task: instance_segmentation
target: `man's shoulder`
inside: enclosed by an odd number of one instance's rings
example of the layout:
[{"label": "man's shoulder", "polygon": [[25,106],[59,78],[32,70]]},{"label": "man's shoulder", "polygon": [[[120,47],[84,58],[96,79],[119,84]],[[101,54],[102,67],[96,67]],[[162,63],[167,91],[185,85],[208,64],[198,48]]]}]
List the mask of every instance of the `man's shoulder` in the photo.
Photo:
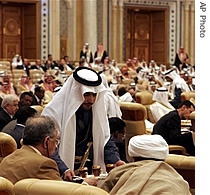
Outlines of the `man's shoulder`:
[{"label": "man's shoulder", "polygon": [[11,118],[7,112],[2,108],[1,110],[0,108],[0,121],[4,121],[6,119],[10,119]]},{"label": "man's shoulder", "polygon": [[23,145],[20,149],[18,149],[11,154],[14,155],[10,157],[13,158],[17,158],[17,160],[20,159],[18,160],[24,159],[24,161],[26,164],[30,162],[34,162],[32,163],[37,164],[37,163],[41,164],[45,162],[48,162],[53,161],[53,160],[49,158],[37,153],[33,148],[27,145]]}]

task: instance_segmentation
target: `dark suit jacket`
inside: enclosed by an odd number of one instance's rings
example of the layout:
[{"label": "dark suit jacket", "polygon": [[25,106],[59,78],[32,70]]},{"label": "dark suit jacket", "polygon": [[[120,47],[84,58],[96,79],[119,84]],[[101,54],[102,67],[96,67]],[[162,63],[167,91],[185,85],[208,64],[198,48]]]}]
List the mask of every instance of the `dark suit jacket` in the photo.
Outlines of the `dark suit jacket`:
[{"label": "dark suit jacket", "polygon": [[[84,56],[86,59],[87,57],[87,53],[84,53],[82,49],[80,52],[80,59]],[[90,55],[89,63],[93,63],[93,55],[91,50]]]},{"label": "dark suit jacket", "polygon": [[190,133],[191,132],[182,134],[181,131],[181,119],[179,115],[177,110],[173,110],[175,111],[172,111],[160,118],[155,125],[154,125],[152,134],[158,134],[162,136],[166,141],[168,144],[169,145],[180,145],[186,148],[187,152],[188,153],[193,156],[195,156],[195,147],[193,141],[192,134]]},{"label": "dark suit jacket", "polygon": [[[106,50],[105,49],[101,58],[101,62],[104,63],[104,59],[108,56],[108,54]],[[98,58],[97,54],[97,50],[94,55],[94,60],[97,56]]]},{"label": "dark suit jacket", "polygon": [[13,120],[7,112],[2,108],[1,110],[0,108],[0,130],[1,132],[3,128],[12,120]]},{"label": "dark suit jacket", "polygon": [[[21,148],[21,144],[20,142],[23,136],[23,134],[25,126],[20,124],[17,124],[17,121],[16,120],[10,121],[7,126],[9,127],[6,129],[5,130],[6,126],[5,127],[2,131],[3,132],[7,133],[12,136],[15,140],[17,144],[17,147],[18,149]],[[9,125],[11,126],[8,126]]]},{"label": "dark suit jacket", "polygon": [[30,74],[28,66],[25,66],[25,69],[24,68],[24,66],[23,65],[19,65],[15,68],[20,69],[22,69],[25,70],[26,73],[29,77],[30,75]]},{"label": "dark suit jacket", "polygon": [[30,68],[30,69],[34,69],[41,70],[45,71],[45,67],[43,66],[39,66],[41,67],[34,65],[33,64]]},{"label": "dark suit jacket", "polygon": [[31,106],[32,105],[40,105],[40,104],[37,100],[35,96],[36,95],[33,95],[32,100]]},{"label": "dark suit jacket", "polygon": [[18,181],[27,178],[47,179],[50,180],[62,180],[59,173],[57,165],[55,161],[51,159],[41,155],[37,153],[30,147],[26,145],[24,145],[20,148],[22,149],[18,149],[8,156],[4,158],[2,162],[0,164],[0,176],[2,176],[6,178],[12,182],[14,184]]}]

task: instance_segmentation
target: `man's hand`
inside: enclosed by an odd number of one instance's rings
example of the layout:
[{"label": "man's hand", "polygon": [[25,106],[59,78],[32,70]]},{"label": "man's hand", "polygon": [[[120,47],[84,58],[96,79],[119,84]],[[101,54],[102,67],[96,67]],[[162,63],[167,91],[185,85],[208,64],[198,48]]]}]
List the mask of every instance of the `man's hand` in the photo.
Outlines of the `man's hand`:
[{"label": "man's hand", "polygon": [[114,165],[114,167],[115,167],[125,164],[125,162],[121,160],[117,161]]},{"label": "man's hand", "polygon": [[90,178],[85,178],[84,181],[85,182],[90,185],[95,186],[97,186],[98,182],[98,178],[96,177],[88,177]]},{"label": "man's hand", "polygon": [[74,171],[73,171],[69,169],[65,171],[63,176],[63,180],[66,181],[72,181],[72,177],[76,175],[75,174]]}]

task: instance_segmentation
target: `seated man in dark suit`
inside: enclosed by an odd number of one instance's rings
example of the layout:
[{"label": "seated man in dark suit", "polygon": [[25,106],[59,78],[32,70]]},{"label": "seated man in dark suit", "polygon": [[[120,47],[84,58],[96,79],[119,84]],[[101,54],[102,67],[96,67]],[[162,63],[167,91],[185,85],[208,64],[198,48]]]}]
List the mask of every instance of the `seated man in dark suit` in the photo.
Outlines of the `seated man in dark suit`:
[{"label": "seated man in dark suit", "polygon": [[193,139],[194,133],[192,132],[182,133],[181,130],[181,119],[189,119],[190,114],[195,110],[195,107],[193,103],[188,100],[183,101],[178,107],[178,109],[171,111],[167,114],[161,117],[154,126],[152,134],[158,134],[162,136],[166,141],[169,145],[180,145],[184,147],[189,155],[194,156],[195,156],[195,147]]},{"label": "seated man in dark suit", "polygon": [[10,128],[5,129],[5,127],[2,132],[4,132],[10,134],[15,140],[17,144],[17,148],[21,148],[21,144],[20,142],[23,136],[23,134],[25,126],[26,120],[30,117],[34,117],[37,112],[34,108],[31,108],[31,107],[27,105],[28,106],[23,106],[19,107],[19,108],[15,114],[15,117],[17,120],[16,124],[14,128]]},{"label": "seated man in dark suit", "polygon": [[44,101],[45,91],[43,88],[44,87],[38,86],[37,86],[34,91],[34,95],[33,96],[31,105],[43,105]]},{"label": "seated man in dark suit", "polygon": [[23,69],[26,73],[29,77],[30,75],[30,71],[29,73],[30,66],[29,68],[30,65],[29,60],[25,58],[23,60],[23,64],[21,65],[17,65],[16,68],[19,69]]},{"label": "seated man in dark suit", "polygon": [[3,107],[0,110],[0,131],[2,131],[2,130],[10,121],[15,119],[14,116],[14,115],[18,109],[18,104],[19,100],[18,96],[10,94],[6,95],[5,95],[2,101],[1,107]]}]

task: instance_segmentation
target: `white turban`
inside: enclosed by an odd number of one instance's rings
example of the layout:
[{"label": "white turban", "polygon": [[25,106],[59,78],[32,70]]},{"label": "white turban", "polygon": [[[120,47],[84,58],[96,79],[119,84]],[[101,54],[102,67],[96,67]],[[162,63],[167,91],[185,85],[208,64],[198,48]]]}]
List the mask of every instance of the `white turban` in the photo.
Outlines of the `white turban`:
[{"label": "white turban", "polygon": [[167,158],[169,152],[167,143],[162,136],[158,135],[159,134],[151,135],[143,134],[145,135],[138,135],[131,138],[129,142],[128,149],[128,153],[130,157],[138,157],[151,158],[163,160]]}]

